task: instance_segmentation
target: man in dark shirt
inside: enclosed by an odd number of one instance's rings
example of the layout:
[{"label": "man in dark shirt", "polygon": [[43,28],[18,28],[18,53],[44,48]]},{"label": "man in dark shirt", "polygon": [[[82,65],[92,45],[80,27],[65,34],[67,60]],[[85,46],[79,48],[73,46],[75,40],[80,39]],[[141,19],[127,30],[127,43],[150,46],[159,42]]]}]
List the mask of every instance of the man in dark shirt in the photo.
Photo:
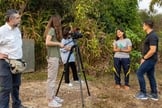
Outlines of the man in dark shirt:
[{"label": "man in dark shirt", "polygon": [[[149,98],[151,98],[153,100],[157,101],[158,99],[157,86],[155,78],[155,65],[157,61],[158,55],[157,57],[158,47],[158,41],[159,41],[158,37],[154,31],[153,28],[153,22],[150,20],[146,20],[143,25],[143,28],[144,30],[147,34],[144,42],[143,53],[143,57],[142,57],[140,66],[138,70],[137,71],[137,75],[140,87],[140,92],[136,94],[135,98],[136,97],[138,99],[145,100]],[[146,85],[144,77],[145,72],[146,73],[149,80],[151,89],[151,92],[148,96],[146,90]]]}]

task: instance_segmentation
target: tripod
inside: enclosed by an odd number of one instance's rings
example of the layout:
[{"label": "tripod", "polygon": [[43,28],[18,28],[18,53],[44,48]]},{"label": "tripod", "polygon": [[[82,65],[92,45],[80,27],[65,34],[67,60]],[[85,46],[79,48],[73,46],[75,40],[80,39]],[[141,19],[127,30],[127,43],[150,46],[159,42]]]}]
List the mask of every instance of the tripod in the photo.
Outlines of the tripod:
[{"label": "tripod", "polygon": [[64,74],[66,73],[68,69],[68,65],[70,57],[73,52],[74,49],[76,53],[76,57],[77,69],[77,74],[79,79],[80,89],[82,104],[82,108],[84,108],[85,104],[84,106],[83,91],[81,80],[80,78],[81,76],[81,71],[83,74],[86,85],[88,94],[90,97],[90,93],[89,89],[88,84],[85,73],[82,61],[81,56],[80,50],[75,39],[74,39],[71,41],[75,43],[74,44],[71,48],[67,59],[65,67],[60,80],[59,83],[57,90],[55,95],[57,96],[62,82]]}]

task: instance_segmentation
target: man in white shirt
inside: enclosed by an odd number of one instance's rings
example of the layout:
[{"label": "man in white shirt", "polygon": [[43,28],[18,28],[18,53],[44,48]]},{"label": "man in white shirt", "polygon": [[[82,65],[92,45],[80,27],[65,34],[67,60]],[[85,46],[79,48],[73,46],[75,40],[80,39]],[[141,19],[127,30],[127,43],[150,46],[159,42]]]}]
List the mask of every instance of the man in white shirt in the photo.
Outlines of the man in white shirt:
[{"label": "man in white shirt", "polygon": [[11,93],[12,101],[12,108],[26,108],[21,104],[21,100],[19,98],[19,89],[21,82],[21,74],[13,74],[11,73],[11,69],[9,63],[4,60],[7,59],[22,59],[22,54],[23,56],[22,49],[22,40],[21,33],[18,27],[19,25],[21,20],[21,16],[20,16],[18,11],[13,9],[6,11],[5,19],[6,23],[2,26],[0,28],[0,108],[9,108],[9,101],[10,95]]}]

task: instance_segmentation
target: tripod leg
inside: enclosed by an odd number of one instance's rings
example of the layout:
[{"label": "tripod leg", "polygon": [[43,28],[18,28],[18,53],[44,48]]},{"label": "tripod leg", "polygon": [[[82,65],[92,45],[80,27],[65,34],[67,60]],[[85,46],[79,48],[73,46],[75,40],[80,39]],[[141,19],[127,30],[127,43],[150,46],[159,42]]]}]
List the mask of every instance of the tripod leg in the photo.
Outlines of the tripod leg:
[{"label": "tripod leg", "polygon": [[83,74],[85,81],[87,89],[88,94],[90,97],[90,93],[88,84],[85,73],[82,60],[81,55],[79,48],[78,47],[78,51],[80,62]]},{"label": "tripod leg", "polygon": [[75,47],[74,45],[71,49],[66,62],[66,67],[65,65],[64,70],[61,77],[57,90],[55,95],[57,96],[58,93],[61,85],[61,83],[63,79],[63,77],[68,68],[68,63],[71,55],[73,51],[74,46]]},{"label": "tripod leg", "polygon": [[57,96],[62,82],[64,74],[65,74],[65,70],[62,74],[58,87],[56,92],[55,96]]},{"label": "tripod leg", "polygon": [[86,85],[88,94],[90,97],[90,93],[88,84],[84,70],[83,69],[83,73]]},{"label": "tripod leg", "polygon": [[78,79],[79,77],[80,90],[82,103],[82,108],[84,108],[84,102],[83,91],[81,79],[81,69],[80,58],[78,54],[78,47],[76,47],[76,60],[78,68],[77,69]]},{"label": "tripod leg", "polygon": [[80,87],[81,98],[82,102],[82,108],[84,108],[85,104],[84,106],[84,102],[83,91],[82,84],[80,76],[80,72],[78,75]]}]

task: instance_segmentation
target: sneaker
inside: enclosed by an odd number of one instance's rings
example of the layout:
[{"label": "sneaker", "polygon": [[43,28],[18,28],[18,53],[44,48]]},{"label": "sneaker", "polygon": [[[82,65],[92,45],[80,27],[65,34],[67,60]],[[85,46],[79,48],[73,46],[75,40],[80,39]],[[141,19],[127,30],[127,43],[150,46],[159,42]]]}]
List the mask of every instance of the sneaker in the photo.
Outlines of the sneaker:
[{"label": "sneaker", "polygon": [[65,83],[65,86],[72,87],[74,85],[71,83]]},{"label": "sneaker", "polygon": [[54,101],[55,99],[58,103],[62,103],[64,100],[59,97],[55,96]]},{"label": "sneaker", "polygon": [[68,86],[71,87],[74,85],[72,83],[68,83]]},{"label": "sneaker", "polygon": [[[80,82],[79,80],[77,80],[73,82],[77,83],[81,83]],[[81,81],[82,85],[84,82],[82,79]]]},{"label": "sneaker", "polygon": [[135,97],[137,99],[143,100],[147,100],[148,98],[148,97],[145,93],[141,92],[140,92],[136,94]]},{"label": "sneaker", "polygon": [[57,101],[53,99],[52,101],[48,103],[48,106],[51,107],[61,107],[63,105],[57,102]]},{"label": "sneaker", "polygon": [[159,95],[155,93],[151,93],[150,95],[149,93],[149,98],[155,101],[158,101],[159,100],[158,96]]}]

